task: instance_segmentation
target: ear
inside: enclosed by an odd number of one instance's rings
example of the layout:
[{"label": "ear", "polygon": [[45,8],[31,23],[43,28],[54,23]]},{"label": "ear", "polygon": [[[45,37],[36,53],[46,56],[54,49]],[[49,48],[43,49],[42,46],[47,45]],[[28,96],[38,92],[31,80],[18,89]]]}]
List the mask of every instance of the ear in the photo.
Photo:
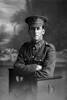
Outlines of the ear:
[{"label": "ear", "polygon": [[45,29],[43,29],[43,36],[45,33]]}]

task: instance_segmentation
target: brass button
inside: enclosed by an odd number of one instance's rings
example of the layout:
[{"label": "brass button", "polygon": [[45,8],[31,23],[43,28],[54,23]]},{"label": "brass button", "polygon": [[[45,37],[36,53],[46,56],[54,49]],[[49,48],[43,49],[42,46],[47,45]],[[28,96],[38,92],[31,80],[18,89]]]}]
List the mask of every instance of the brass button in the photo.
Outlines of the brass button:
[{"label": "brass button", "polygon": [[33,51],[34,50],[37,48],[33,47]]},{"label": "brass button", "polygon": [[40,61],[42,61],[41,58]]},{"label": "brass button", "polygon": [[34,58],[34,56],[31,57]]}]

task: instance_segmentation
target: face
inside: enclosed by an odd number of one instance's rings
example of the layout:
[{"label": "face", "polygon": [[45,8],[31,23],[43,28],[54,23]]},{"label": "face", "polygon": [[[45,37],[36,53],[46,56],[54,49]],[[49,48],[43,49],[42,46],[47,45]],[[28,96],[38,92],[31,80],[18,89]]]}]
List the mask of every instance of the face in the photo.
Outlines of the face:
[{"label": "face", "polygon": [[37,42],[41,41],[43,38],[44,33],[45,35],[45,29],[41,27],[43,26],[41,25],[39,26],[34,27],[36,26],[30,26],[29,33],[32,39],[36,41]]}]

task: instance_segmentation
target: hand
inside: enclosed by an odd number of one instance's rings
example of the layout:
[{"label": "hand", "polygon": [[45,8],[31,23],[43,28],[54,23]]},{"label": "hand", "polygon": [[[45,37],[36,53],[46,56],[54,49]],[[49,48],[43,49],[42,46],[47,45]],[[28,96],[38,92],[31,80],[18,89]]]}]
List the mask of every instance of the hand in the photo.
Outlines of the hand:
[{"label": "hand", "polygon": [[52,70],[47,69],[46,68],[45,73],[46,71],[49,77],[53,77],[53,72],[50,71]]},{"label": "hand", "polygon": [[37,65],[36,68],[37,71],[42,69],[42,66],[41,65]]},{"label": "hand", "polygon": [[18,82],[22,82],[23,81],[23,77],[21,76],[16,76],[16,81]]}]

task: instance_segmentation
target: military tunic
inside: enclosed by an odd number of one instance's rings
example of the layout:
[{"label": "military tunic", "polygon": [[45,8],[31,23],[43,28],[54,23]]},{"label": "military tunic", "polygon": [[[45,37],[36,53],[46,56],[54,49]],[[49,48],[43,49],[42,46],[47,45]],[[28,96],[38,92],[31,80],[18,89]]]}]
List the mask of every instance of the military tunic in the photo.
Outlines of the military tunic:
[{"label": "military tunic", "polygon": [[[51,44],[50,44],[45,41],[40,43],[41,45],[40,47],[40,44],[38,48],[37,49],[34,42],[32,40],[31,42],[27,42],[22,45],[19,51],[19,53],[16,61],[14,67],[18,75],[21,75],[27,77],[29,76],[30,78],[33,74],[36,78],[44,78],[51,77],[53,75],[55,67],[56,57],[55,47]],[[37,71],[36,69],[36,65],[41,65],[42,67],[42,69]]]}]

